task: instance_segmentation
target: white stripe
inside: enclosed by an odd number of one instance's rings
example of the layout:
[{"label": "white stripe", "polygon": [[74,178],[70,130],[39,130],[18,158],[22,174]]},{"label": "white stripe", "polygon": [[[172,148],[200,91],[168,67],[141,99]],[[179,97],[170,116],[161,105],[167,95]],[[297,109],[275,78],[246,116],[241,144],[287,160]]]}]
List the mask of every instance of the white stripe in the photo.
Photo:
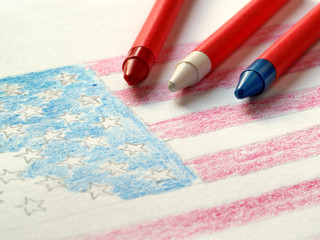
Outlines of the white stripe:
[{"label": "white stripe", "polygon": [[[247,99],[240,101],[234,96],[234,88],[222,88],[204,93],[190,96],[188,96],[162,102],[151,103],[146,105],[141,106],[131,107],[130,109],[148,124],[150,124],[169,119],[181,116],[187,114],[225,105],[238,104],[249,101]],[[315,87],[320,85],[320,81],[315,81],[314,76],[320,76],[320,68],[318,67],[303,72],[299,72],[288,74],[277,80],[265,93],[264,98],[275,93],[283,93],[290,92],[305,88]]]},{"label": "white stripe", "polygon": [[290,132],[300,130],[319,124],[320,108],[317,108],[309,110],[281,116],[253,122],[246,124],[223,129],[206,134],[199,135],[199,136],[173,140],[166,143],[184,160],[211,153],[213,153],[232,148],[237,148],[245,145],[252,144],[259,141],[263,141],[268,139],[287,134]]}]

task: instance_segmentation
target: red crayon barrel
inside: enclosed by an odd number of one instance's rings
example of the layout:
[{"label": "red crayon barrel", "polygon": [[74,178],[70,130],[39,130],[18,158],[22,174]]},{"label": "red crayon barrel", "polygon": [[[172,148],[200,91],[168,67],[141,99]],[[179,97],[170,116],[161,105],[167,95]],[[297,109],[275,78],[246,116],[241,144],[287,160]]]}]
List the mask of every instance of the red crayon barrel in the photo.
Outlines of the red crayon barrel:
[{"label": "red crayon barrel", "polygon": [[247,39],[264,23],[282,7],[289,0],[252,0],[243,8],[235,15],[213,34],[204,41],[201,45],[197,47],[194,51],[199,51],[203,52],[210,58],[212,66],[210,67],[213,69],[219,65],[225,59]]},{"label": "red crayon barrel", "polygon": [[246,70],[241,73],[239,82],[235,91],[235,95],[239,100],[247,97],[254,96],[261,93],[275,80],[280,76],[309,48],[320,38],[320,3],[319,3],[284,34],[250,65]]},{"label": "red crayon barrel", "polygon": [[195,84],[225,60],[230,55],[256,31],[272,16],[283,6],[290,0],[251,0],[243,8],[211,35],[189,54],[179,62],[173,74],[168,83],[168,89],[173,92],[174,92]]},{"label": "red crayon barrel", "polygon": [[276,70],[276,79],[285,72],[306,50],[320,38],[320,3],[319,3],[299,21],[292,27],[279,39],[258,58],[269,60],[267,61],[271,62]]},{"label": "red crayon barrel", "polygon": [[128,83],[130,85],[134,85],[145,79],[148,75],[150,70],[154,64],[170,31],[183,4],[184,0],[157,0],[154,5],[138,35],[123,64],[122,69],[124,73],[124,78]]}]

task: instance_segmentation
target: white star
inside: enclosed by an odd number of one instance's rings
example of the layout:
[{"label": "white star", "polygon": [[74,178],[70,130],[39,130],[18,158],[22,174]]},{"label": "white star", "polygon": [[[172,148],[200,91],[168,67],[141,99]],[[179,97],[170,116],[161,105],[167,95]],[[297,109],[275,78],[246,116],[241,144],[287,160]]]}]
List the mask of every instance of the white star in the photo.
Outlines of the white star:
[{"label": "white star", "polygon": [[24,158],[24,159],[28,164],[31,160],[38,159],[43,159],[45,158],[40,155],[43,151],[42,150],[36,151],[36,150],[34,151],[29,149],[25,149],[25,152],[21,154],[13,156],[16,157],[20,157]]},{"label": "white star", "polygon": [[37,211],[45,211],[46,209],[41,206],[43,204],[44,200],[36,201],[25,197],[25,202],[17,207],[20,208],[24,208],[24,210],[27,215],[31,215],[33,213]]},{"label": "white star", "polygon": [[74,74],[70,74],[62,73],[55,78],[55,79],[60,81],[62,85],[66,85],[70,84],[74,82],[78,82],[76,80],[76,76],[78,75]]},{"label": "white star", "polygon": [[111,187],[107,185],[100,185],[92,183],[91,182],[90,187],[87,191],[91,195],[92,199],[96,199],[98,196],[113,195],[111,191]]},{"label": "white star", "polygon": [[16,180],[20,180],[24,181],[25,180],[21,178],[20,175],[22,173],[21,171],[13,172],[9,171],[5,169],[3,169],[3,173],[1,174],[0,175],[0,180],[1,180],[6,184],[10,182],[11,181]]},{"label": "white star", "polygon": [[26,133],[21,130],[23,126],[14,126],[6,125],[4,129],[0,129],[0,132],[4,133],[4,135],[8,138],[12,135],[16,134],[21,135],[25,134]]},{"label": "white star", "polygon": [[124,168],[127,168],[128,166],[128,164],[124,163],[115,163],[111,161],[106,164],[104,164],[100,167],[102,170],[106,170],[110,172],[111,175],[120,174],[127,174],[129,171]]},{"label": "white star", "polygon": [[[87,115],[86,113],[79,113],[78,116],[79,118],[85,121],[84,119],[88,116]],[[94,114],[92,113],[92,109],[87,113],[90,115]]]},{"label": "white star", "polygon": [[76,101],[80,102],[82,105],[83,106],[92,105],[96,105],[101,104],[101,102],[99,98],[101,97],[99,96],[89,96],[81,95],[81,98],[77,99]]},{"label": "white star", "polygon": [[84,138],[84,141],[83,141],[85,145],[89,148],[97,146],[108,147],[108,145],[105,141],[103,137],[97,137],[95,138],[90,136],[86,136],[88,137]]},{"label": "white star", "polygon": [[30,117],[35,116],[41,116],[42,114],[42,108],[35,107],[27,105],[25,105],[23,110],[22,110],[17,113],[21,114],[20,118],[25,121],[27,119]]},{"label": "white star", "polygon": [[62,91],[58,90],[44,90],[46,91],[37,94],[38,97],[43,97],[45,98],[44,102],[47,102],[54,99],[58,99],[62,97],[61,96]]},{"label": "white star", "polygon": [[175,177],[170,175],[171,169],[159,171],[155,169],[151,168],[151,173],[148,175],[144,176],[144,178],[150,178],[154,180],[157,184],[162,181],[164,180],[171,179],[176,179]]},{"label": "white star", "polygon": [[84,157],[73,157],[67,156],[65,160],[59,163],[58,164],[58,165],[67,166],[71,169],[76,166],[83,166],[87,165],[82,161],[86,158]]},{"label": "white star", "polygon": [[44,138],[45,142],[47,143],[51,140],[57,140],[61,141],[64,140],[63,132],[59,131],[53,131],[47,130],[45,134],[41,137],[39,138]]},{"label": "white star", "polygon": [[6,86],[2,86],[4,87],[4,91],[6,92],[6,95],[17,95],[22,93],[23,92],[19,90],[22,88],[22,87],[18,85],[4,85]]},{"label": "white star", "polygon": [[124,147],[118,149],[122,150],[127,153],[131,156],[135,154],[138,154],[140,152],[148,152],[147,148],[146,150],[145,148],[145,144],[134,144],[126,143]]},{"label": "white star", "polygon": [[81,119],[80,120],[79,115],[74,115],[69,113],[65,113],[62,117],[59,117],[64,120],[66,125],[71,123],[79,121],[83,121],[83,119]]},{"label": "white star", "polygon": [[60,188],[65,186],[63,185],[65,184],[61,183],[60,179],[48,176],[46,176],[46,179],[38,182],[36,182],[36,184],[43,185],[45,185],[47,187],[48,191],[52,191],[55,188]]},{"label": "white star", "polygon": [[105,130],[109,130],[108,129],[115,126],[116,127],[122,127],[122,125],[117,122],[120,121],[120,118],[109,118],[103,117],[103,119],[99,122],[94,125],[98,125],[101,126],[105,128]]}]

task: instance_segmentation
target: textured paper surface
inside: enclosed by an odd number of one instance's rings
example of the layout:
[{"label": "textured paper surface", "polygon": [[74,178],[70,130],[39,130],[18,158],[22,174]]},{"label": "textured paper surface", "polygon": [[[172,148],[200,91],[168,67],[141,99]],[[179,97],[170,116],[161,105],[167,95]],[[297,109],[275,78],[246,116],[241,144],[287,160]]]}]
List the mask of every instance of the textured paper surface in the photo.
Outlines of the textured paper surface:
[{"label": "textured paper surface", "polygon": [[244,5],[248,1],[229,1],[187,0],[159,58],[148,79],[138,86],[129,88],[122,78],[121,64],[154,1],[36,1],[30,2],[14,1],[0,1],[2,36],[0,40],[0,214],[0,239],[233,239],[320,239],[320,227],[320,46],[319,41],[261,96],[248,100],[238,101],[233,94],[240,72],[319,1],[292,0],[220,66],[194,87],[173,94],[166,89],[166,84],[177,62],[187,54]]}]

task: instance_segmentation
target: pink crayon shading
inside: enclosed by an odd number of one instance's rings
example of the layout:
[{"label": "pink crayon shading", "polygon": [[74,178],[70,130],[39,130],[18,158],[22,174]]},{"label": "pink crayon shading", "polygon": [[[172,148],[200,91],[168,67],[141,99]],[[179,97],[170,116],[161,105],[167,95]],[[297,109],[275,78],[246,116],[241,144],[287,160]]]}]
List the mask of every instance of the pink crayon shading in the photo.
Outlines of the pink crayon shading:
[{"label": "pink crayon shading", "polygon": [[87,67],[92,69],[96,74],[97,76],[101,76],[108,75],[115,73],[118,73],[122,71],[122,64],[126,57],[124,54],[123,56],[119,56],[101,60],[90,62],[87,63],[88,66]]},{"label": "pink crayon shading", "polygon": [[278,137],[267,141],[255,143],[241,148],[231,149],[199,157],[188,161],[185,164],[193,167],[197,174],[205,181],[213,181],[235,175],[245,175],[245,174],[278,165],[314,156],[320,155],[320,124],[311,128],[304,130],[291,133],[284,136]]},{"label": "pink crayon shading", "polygon": [[[125,59],[126,56],[120,56],[116,57],[90,62],[87,63],[87,67],[90,68],[99,76],[109,75],[114,73],[118,73],[122,71],[122,64]],[[164,49],[160,54],[156,62],[156,64],[164,63],[170,61],[179,59],[180,57],[185,55],[198,45],[198,43],[188,43],[190,44],[185,44],[174,47],[169,47]]]},{"label": "pink crayon shading", "polygon": [[215,88],[230,87],[235,86],[238,79],[237,78],[241,72],[246,68],[244,66],[239,68],[227,69],[219,70],[212,72],[195,86],[191,88],[187,88],[182,91],[173,92],[169,91],[166,82],[150,85],[139,86],[118,91],[114,92],[113,94],[120,98],[127,106],[138,106],[148,104],[153,102],[157,102],[164,101],[181,97],[195,94],[207,91]]},{"label": "pink crayon shading", "polygon": [[132,239],[186,239],[204,234],[208,234],[226,229],[230,227],[234,227],[243,225],[252,222],[270,218],[296,210],[320,204],[320,178],[316,178],[296,185],[283,187],[277,189],[263,194],[259,196],[255,196],[209,208],[196,210],[178,215],[165,217],[155,221],[129,226],[104,234],[93,236],[86,236],[78,238],[83,240]]},{"label": "pink crayon shading", "polygon": [[[266,27],[259,30],[245,43],[240,47],[246,47],[259,45],[268,42],[272,42],[280,36],[287,30],[289,29],[290,25],[275,25],[273,26]],[[121,67],[125,57],[124,55],[120,56],[86,63],[87,67],[92,69],[98,76],[108,75],[114,73],[118,73],[122,71]],[[200,44],[198,43],[190,43],[184,44],[178,46],[165,48],[160,54],[156,62],[158,63],[164,63],[169,61],[181,59],[185,56],[196,47]]]},{"label": "pink crayon shading", "polygon": [[189,137],[211,132],[220,129],[251,122],[260,119],[266,119],[275,116],[281,115],[286,113],[305,110],[320,106],[320,88],[318,85],[317,87],[306,89],[296,91],[280,95],[276,95],[250,102],[247,102],[234,105],[219,106],[211,109],[199,112],[195,112],[149,125],[150,131],[155,133],[162,138],[167,139],[173,139]]},{"label": "pink crayon shading", "polygon": [[[246,67],[238,67],[231,69],[223,69],[214,71],[209,74],[201,81],[196,85],[190,88],[187,88],[182,91],[172,92],[168,91],[167,83],[160,83],[149,85],[138,86],[114,92],[114,95],[118,96],[127,106],[138,106],[156,102],[164,101],[186,96],[197,94],[208,91],[218,88],[224,88],[235,87],[239,79],[239,75]],[[312,52],[308,52],[287,71],[286,74],[301,71],[320,66],[320,51],[318,50]]]}]

